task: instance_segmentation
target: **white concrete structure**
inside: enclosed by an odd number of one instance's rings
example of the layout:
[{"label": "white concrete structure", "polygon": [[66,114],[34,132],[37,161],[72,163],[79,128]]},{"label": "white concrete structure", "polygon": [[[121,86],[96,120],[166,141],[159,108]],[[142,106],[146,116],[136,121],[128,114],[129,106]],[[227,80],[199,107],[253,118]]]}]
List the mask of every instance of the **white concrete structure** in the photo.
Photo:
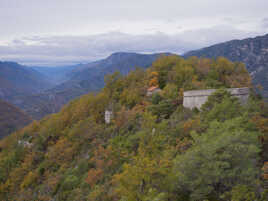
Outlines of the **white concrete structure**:
[{"label": "white concrete structure", "polygon": [[[211,89],[207,90],[200,90],[186,91],[184,92],[183,105],[184,107],[192,109],[196,107],[196,108],[200,109],[203,104],[207,101],[208,97],[209,96],[217,90],[215,89]],[[230,89],[225,89],[230,92],[232,96],[234,96],[238,97],[242,104],[244,104],[247,102],[249,95],[249,88],[228,88]]]},{"label": "white concrete structure", "polygon": [[33,144],[27,141],[21,140],[20,141],[19,139],[18,144],[23,146],[24,147],[28,147],[29,148],[33,146]]},{"label": "white concrete structure", "polygon": [[111,120],[113,116],[113,112],[109,110],[106,110],[105,113],[105,123],[107,124],[111,123]]}]

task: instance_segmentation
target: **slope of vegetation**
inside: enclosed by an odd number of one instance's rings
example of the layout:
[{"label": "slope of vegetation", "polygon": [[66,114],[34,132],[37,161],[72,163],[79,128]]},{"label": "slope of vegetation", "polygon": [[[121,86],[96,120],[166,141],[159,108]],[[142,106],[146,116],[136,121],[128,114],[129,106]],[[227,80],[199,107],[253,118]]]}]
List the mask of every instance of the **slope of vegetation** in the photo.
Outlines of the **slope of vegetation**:
[{"label": "slope of vegetation", "polygon": [[[251,86],[250,76],[242,63],[233,63],[223,58],[219,58],[215,60],[191,58],[185,60],[177,56],[166,56],[156,60],[148,70],[137,69],[125,77],[116,72],[106,78],[106,85],[102,91],[95,95],[89,94],[71,102],[58,113],[32,124],[0,142],[1,151],[0,156],[0,200],[32,201],[36,200],[75,201],[91,200],[96,201],[194,201],[209,200],[240,201],[265,200],[267,196],[262,188],[261,169],[264,161],[268,159],[267,155],[268,145],[268,112],[267,108],[260,98],[252,94],[247,105],[242,105],[223,88]],[[221,88],[212,95],[199,112],[196,108],[192,111],[182,107],[182,95],[184,90],[203,89],[207,88]],[[104,124],[104,112],[108,107],[114,111],[114,117],[111,124]],[[151,86],[159,86],[162,90],[159,94],[155,94],[151,97],[146,97],[146,89]],[[17,141],[28,142],[23,144]]]},{"label": "slope of vegetation", "polygon": [[28,124],[32,121],[31,118],[24,113],[19,109],[12,105],[4,101],[0,100],[0,139],[10,134],[16,130],[21,128]]}]

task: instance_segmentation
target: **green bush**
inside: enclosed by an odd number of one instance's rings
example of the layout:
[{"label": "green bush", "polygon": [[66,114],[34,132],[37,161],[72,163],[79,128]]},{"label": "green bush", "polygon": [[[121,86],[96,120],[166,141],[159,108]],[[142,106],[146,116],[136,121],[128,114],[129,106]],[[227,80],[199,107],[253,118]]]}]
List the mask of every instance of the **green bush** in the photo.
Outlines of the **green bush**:
[{"label": "green bush", "polygon": [[78,186],[80,181],[79,181],[78,177],[77,177],[73,175],[70,175],[66,177],[63,182],[61,187],[63,191],[66,191],[71,190],[77,187]]},{"label": "green bush", "polygon": [[250,132],[240,126],[245,122],[240,117],[235,119],[228,120],[223,123],[213,121],[206,133],[199,135],[195,133],[192,134],[194,145],[184,154],[178,156],[175,160],[174,170],[177,177],[177,186],[189,191],[191,196],[195,200],[201,200],[213,195],[219,198],[220,194],[231,190],[233,186],[241,184],[256,186],[256,181],[259,175],[259,170],[257,166],[258,158],[259,158],[260,146],[258,139],[259,134],[255,132]]}]

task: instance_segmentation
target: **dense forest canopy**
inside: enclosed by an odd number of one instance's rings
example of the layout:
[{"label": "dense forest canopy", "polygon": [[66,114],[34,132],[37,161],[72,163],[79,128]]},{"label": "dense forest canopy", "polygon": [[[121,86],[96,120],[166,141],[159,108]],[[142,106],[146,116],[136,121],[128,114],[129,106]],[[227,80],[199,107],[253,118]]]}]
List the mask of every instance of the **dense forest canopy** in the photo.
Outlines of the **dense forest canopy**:
[{"label": "dense forest canopy", "polygon": [[[233,97],[223,88],[240,87],[252,87],[250,77],[243,63],[233,63],[224,58],[210,59],[192,57],[186,60],[178,56],[171,55],[162,57],[155,61],[150,68],[146,70],[138,69],[125,76],[115,73],[105,78],[106,86],[97,94],[88,94],[69,103],[58,113],[30,125],[6,138],[0,142],[0,200],[6,200],[27,201],[42,200],[72,201],[76,200],[115,201],[220,201],[250,201],[254,200],[265,201],[268,196],[263,187],[262,170],[263,163],[268,160],[268,108],[261,98],[255,95],[253,90],[246,105],[241,105],[237,98]],[[183,91],[195,89],[208,89],[219,88],[199,110],[190,110],[182,107]],[[113,111],[112,123],[105,124],[104,113],[107,108]],[[152,86],[159,87],[162,91],[151,96],[146,95],[147,89]]]}]

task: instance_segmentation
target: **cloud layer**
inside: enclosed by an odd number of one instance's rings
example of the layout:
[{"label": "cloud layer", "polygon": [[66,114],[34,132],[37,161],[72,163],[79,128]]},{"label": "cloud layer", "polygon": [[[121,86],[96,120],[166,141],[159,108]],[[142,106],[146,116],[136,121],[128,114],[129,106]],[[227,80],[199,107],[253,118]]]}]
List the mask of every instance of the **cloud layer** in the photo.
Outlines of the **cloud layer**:
[{"label": "cloud layer", "polygon": [[171,52],[181,54],[187,51],[203,47],[220,42],[222,42],[233,39],[239,39],[244,37],[248,37],[256,35],[256,33],[251,33],[243,32],[227,26],[219,26],[211,28],[187,31],[176,34],[167,34],[159,32],[151,34],[132,35],[120,32],[111,32],[103,34],[84,36],[68,36],[26,37],[14,40],[4,45],[0,45],[0,59],[5,60],[16,61],[28,65],[56,66],[90,62],[96,60],[103,58],[114,52],[137,52],[144,53]]},{"label": "cloud layer", "polygon": [[268,0],[189,0],[185,1],[171,0],[160,1],[150,0],[116,0],[112,1],[104,0],[93,1],[89,0],[26,0],[0,0],[0,7],[0,60],[10,60],[32,65],[63,65],[87,62],[105,57],[114,52],[120,51],[141,52],[170,52],[179,53],[234,39],[240,39],[258,35],[262,35],[268,32],[268,17],[267,10]]}]

